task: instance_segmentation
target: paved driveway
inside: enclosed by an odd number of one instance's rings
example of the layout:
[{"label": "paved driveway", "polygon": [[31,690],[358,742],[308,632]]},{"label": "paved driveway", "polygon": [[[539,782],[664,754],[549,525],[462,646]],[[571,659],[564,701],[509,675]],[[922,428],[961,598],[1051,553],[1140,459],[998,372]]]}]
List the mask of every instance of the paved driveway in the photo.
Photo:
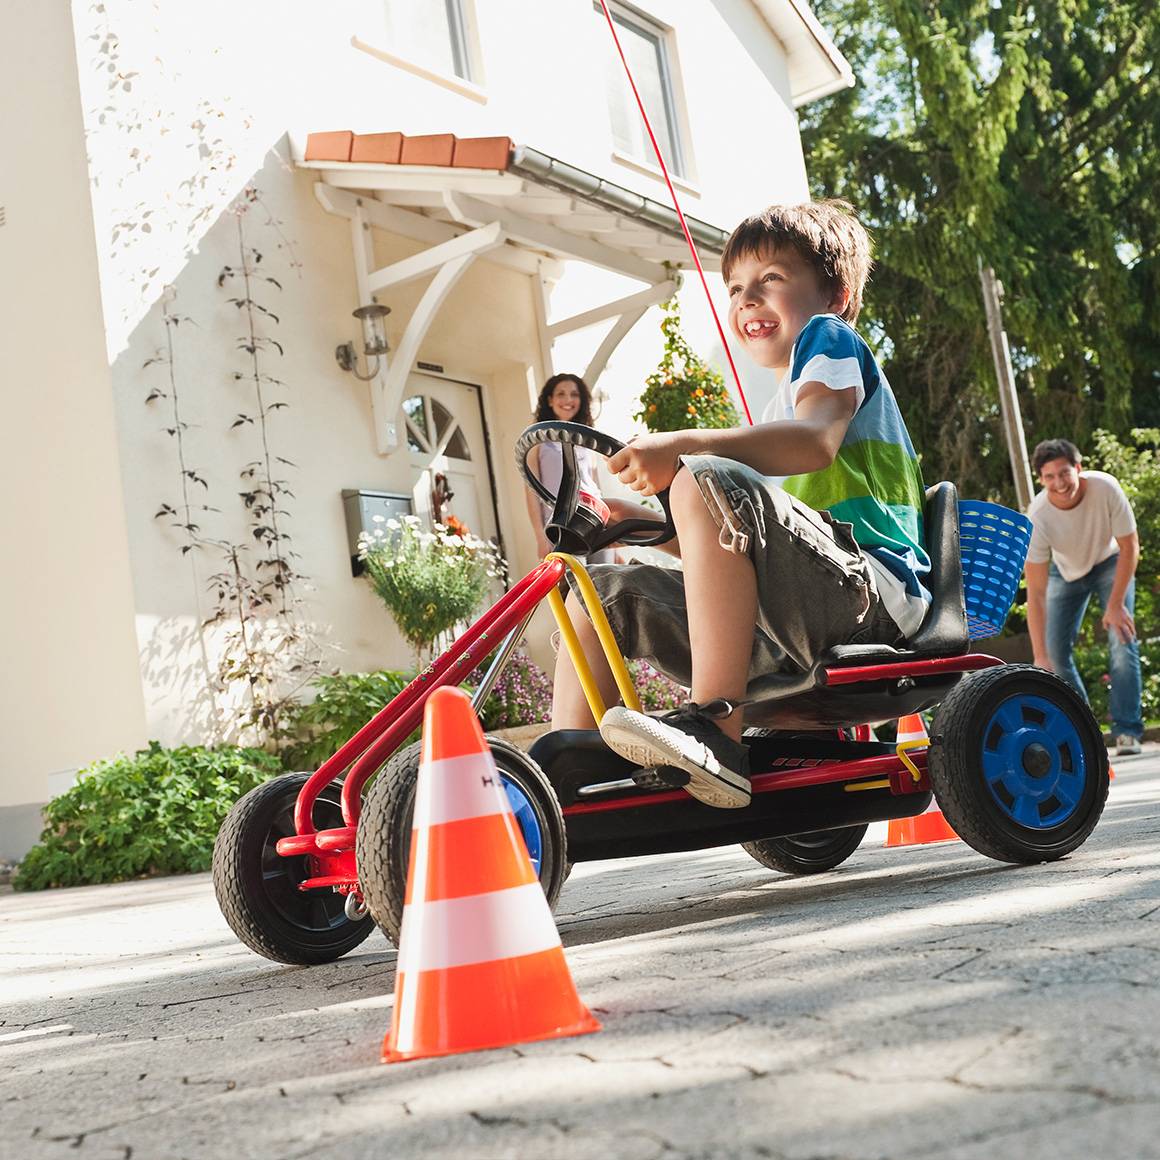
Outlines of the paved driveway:
[{"label": "paved driveway", "polygon": [[0,1156],[7,1158],[216,1158],[583,1157],[990,1158],[1138,1160],[1160,1154],[1160,750],[1153,746],[1140,758],[1120,759],[1105,820],[1082,851],[1051,867],[1011,868],[987,861],[959,843],[886,851],[874,834],[844,867],[821,878],[793,880],[765,871],[738,849],[580,866],[564,889],[558,916],[580,993],[605,1024],[599,1034],[456,1058],[383,1067],[375,1061],[390,1015],[394,954],[378,935],[346,959],[326,967],[287,969],[242,949],[220,919],[206,875],[26,895],[0,894]]}]

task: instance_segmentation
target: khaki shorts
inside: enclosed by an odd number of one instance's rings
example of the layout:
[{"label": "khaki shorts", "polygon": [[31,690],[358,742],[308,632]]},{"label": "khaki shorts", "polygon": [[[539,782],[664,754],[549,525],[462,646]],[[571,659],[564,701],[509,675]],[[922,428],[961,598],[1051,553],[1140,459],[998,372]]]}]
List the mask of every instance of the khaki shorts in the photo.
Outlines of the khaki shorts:
[{"label": "khaki shorts", "polygon": [[[750,681],[775,671],[804,671],[834,645],[853,643],[903,644],[903,635],[880,602],[872,570],[853,537],[851,525],[809,508],[750,467],[716,455],[682,456],[683,467],[691,471],[721,533],[722,545],[753,560],[757,580],[758,615],[750,666]],[[683,575],[679,569],[641,563],[592,567],[590,574],[620,648],[626,657],[644,659],[682,686],[691,686],[692,670]]]}]

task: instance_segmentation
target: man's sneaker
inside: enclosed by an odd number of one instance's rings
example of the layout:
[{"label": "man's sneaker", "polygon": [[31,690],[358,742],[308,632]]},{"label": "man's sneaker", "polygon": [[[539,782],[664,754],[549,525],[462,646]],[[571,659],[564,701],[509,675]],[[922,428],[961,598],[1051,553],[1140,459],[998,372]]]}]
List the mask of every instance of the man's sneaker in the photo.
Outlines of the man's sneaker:
[{"label": "man's sneaker", "polygon": [[610,748],[633,763],[644,768],[670,767],[687,777],[684,787],[689,794],[708,805],[720,808],[740,808],[749,804],[751,796],[747,747],[726,736],[709,716],[691,704],[657,718],[619,706],[609,709],[600,721],[600,734]]},{"label": "man's sneaker", "polygon": [[1122,756],[1139,754],[1143,751],[1140,740],[1131,735],[1126,734],[1122,734],[1117,737],[1117,745],[1116,752],[1117,756]]}]

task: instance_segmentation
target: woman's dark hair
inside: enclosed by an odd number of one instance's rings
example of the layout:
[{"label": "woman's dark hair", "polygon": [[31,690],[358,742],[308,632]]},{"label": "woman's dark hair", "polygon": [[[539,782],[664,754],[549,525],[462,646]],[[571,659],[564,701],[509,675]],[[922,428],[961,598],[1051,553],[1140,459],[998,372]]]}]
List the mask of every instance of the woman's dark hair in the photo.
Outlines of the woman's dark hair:
[{"label": "woman's dark hair", "polygon": [[536,406],[535,421],[550,421],[556,417],[551,407],[550,400],[555,389],[561,382],[570,381],[576,384],[580,394],[581,404],[579,411],[572,421],[588,426],[592,426],[591,402],[591,393],[586,383],[577,375],[569,373],[560,373],[550,377],[540,392]]}]

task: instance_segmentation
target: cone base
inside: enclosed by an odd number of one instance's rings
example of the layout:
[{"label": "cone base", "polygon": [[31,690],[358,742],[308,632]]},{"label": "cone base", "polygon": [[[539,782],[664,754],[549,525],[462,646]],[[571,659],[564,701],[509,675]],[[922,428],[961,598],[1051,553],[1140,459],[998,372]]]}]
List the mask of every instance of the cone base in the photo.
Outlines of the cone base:
[{"label": "cone base", "polygon": [[959,840],[958,836],[946,821],[941,812],[934,811],[907,818],[890,820],[886,848],[911,846]]},{"label": "cone base", "polygon": [[535,1034],[529,1034],[470,1045],[403,1051],[394,1050],[385,1042],[381,1059],[382,1063],[391,1063],[469,1053],[502,1048],[519,1044],[592,1033],[602,1030],[602,1025],[584,1008],[582,1017],[571,1026],[554,1028]]},{"label": "cone base", "polygon": [[386,1063],[498,1048],[520,1043],[590,1033],[602,1027],[580,1001],[559,945],[547,950],[495,961],[401,974],[396,981],[395,1009],[391,1028],[383,1043],[382,1060]]}]

